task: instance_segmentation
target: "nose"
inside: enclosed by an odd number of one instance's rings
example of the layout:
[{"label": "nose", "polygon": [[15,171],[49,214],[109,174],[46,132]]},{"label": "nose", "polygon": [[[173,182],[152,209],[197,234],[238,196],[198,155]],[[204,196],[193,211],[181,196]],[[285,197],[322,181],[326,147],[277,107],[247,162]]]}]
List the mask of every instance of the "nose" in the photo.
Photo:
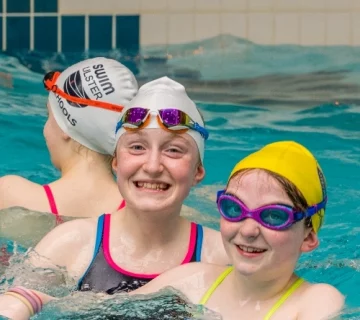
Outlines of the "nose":
[{"label": "nose", "polygon": [[259,236],[260,232],[259,224],[253,219],[251,218],[245,218],[239,222],[239,233],[245,238],[255,238]]},{"label": "nose", "polygon": [[161,152],[158,150],[150,149],[152,150],[149,150],[148,156],[143,166],[144,171],[148,173],[149,175],[154,176],[158,176],[163,172],[164,168],[162,161]]}]

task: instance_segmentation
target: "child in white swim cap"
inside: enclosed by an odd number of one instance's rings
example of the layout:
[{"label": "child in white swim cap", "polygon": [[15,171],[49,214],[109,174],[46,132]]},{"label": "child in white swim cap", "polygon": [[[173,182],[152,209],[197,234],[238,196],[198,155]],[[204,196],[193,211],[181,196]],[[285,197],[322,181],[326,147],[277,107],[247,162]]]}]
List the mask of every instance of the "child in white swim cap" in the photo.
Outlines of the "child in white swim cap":
[{"label": "child in white swim cap", "polygon": [[123,108],[135,95],[138,89],[138,84],[132,72],[118,61],[102,57],[98,57],[79,62],[69,67],[62,72],[51,72],[45,75],[44,84],[49,93],[47,106],[49,115],[44,128],[44,135],[53,165],[60,171],[62,177],[48,185],[39,185],[19,176],[5,176],[0,179],[0,209],[18,206],[35,211],[50,212],[57,216],[83,217],[96,216],[106,211],[112,211],[124,204],[113,177],[111,162],[115,147],[115,136],[114,131],[119,115]]}]

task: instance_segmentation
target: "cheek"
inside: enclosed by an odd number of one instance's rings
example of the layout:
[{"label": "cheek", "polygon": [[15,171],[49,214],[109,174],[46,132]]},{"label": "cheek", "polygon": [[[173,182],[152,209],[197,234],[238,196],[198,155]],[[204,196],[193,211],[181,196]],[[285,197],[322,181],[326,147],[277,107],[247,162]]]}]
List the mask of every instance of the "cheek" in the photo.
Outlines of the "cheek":
[{"label": "cheek", "polygon": [[143,158],[144,157],[131,155],[130,153],[121,149],[117,150],[116,166],[114,171],[116,172],[117,177],[117,181],[120,182],[124,181],[128,179],[133,175],[140,169],[144,162]]},{"label": "cheek", "polygon": [[299,251],[301,244],[299,239],[299,235],[295,232],[289,230],[284,232],[270,232],[273,234],[264,235],[268,243],[277,254],[278,256],[282,256],[287,259],[289,257],[294,255],[294,253]]},{"label": "cheek", "polygon": [[197,167],[194,162],[190,159],[180,159],[176,160],[169,158],[165,158],[163,162],[163,163],[165,167],[170,172],[172,173],[170,174],[178,180],[184,182],[188,182],[191,186],[197,171]]},{"label": "cheek", "polygon": [[220,218],[220,231],[225,244],[226,243],[229,242],[231,239],[235,237],[238,231],[237,224],[226,220],[224,218]]},{"label": "cheek", "polygon": [[50,121],[48,120],[45,124],[44,126],[43,133],[45,139],[48,144],[49,140],[51,140],[52,134],[52,130]]},{"label": "cheek", "polygon": [[[276,232],[271,232],[272,234],[266,237],[266,238],[270,240],[271,245],[275,247],[286,247],[291,242],[290,239],[291,238],[287,232],[282,232],[274,231]],[[263,232],[264,234],[267,230],[264,232]]]}]

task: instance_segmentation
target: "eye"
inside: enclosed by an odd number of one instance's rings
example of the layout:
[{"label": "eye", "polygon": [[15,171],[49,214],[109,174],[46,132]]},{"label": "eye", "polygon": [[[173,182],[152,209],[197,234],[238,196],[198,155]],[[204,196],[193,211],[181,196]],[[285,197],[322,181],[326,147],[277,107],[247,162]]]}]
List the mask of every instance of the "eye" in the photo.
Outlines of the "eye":
[{"label": "eye", "polygon": [[235,218],[240,216],[242,212],[242,210],[240,206],[236,203],[233,201],[229,199],[224,199],[220,202],[220,206],[222,211],[227,217],[231,218]]},{"label": "eye", "polygon": [[276,226],[281,225],[287,222],[289,218],[289,214],[286,211],[278,209],[267,209],[261,212],[261,217],[263,221],[270,225],[272,225]]},{"label": "eye", "polygon": [[184,148],[183,148],[180,146],[172,144],[165,147],[164,151],[167,156],[174,158],[180,158],[184,153]]},{"label": "eye", "polygon": [[130,148],[131,149],[137,151],[145,150],[145,149],[142,145],[138,144],[133,144],[135,145],[131,145]]}]

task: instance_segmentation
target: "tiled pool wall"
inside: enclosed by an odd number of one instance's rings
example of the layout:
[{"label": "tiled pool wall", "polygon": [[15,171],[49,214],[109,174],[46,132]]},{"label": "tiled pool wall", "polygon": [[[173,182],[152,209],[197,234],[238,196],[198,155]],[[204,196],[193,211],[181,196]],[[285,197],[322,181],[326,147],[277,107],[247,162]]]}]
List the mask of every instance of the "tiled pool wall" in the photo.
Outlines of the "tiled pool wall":
[{"label": "tiled pool wall", "polygon": [[102,50],[106,51],[114,49],[138,51],[140,47],[151,45],[181,44],[211,38],[221,34],[229,34],[261,44],[339,45],[360,45],[360,0],[102,0],[98,1],[86,0],[0,0],[0,34],[3,51],[74,52],[83,52],[89,50]]}]

